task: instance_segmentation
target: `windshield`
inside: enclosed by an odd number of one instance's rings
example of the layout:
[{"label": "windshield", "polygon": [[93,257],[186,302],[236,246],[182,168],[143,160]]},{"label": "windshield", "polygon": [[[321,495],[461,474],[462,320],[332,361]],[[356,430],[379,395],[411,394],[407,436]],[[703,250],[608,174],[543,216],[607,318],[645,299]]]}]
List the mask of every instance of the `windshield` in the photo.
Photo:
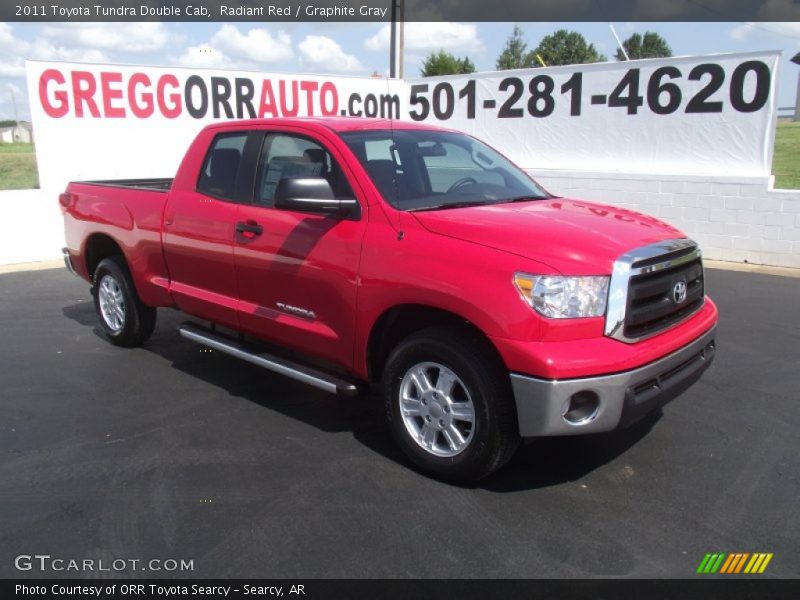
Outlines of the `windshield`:
[{"label": "windshield", "polygon": [[357,157],[384,198],[397,209],[410,211],[421,210],[432,210],[515,201],[534,200],[552,197],[524,172],[490,147],[464,134],[438,131],[401,129],[342,132],[341,137]]}]

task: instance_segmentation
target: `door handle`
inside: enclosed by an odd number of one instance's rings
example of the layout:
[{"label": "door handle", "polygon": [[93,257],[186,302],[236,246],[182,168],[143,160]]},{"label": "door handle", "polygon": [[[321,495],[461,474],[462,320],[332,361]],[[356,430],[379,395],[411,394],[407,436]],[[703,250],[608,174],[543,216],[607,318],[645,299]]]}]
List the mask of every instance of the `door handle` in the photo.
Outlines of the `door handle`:
[{"label": "door handle", "polygon": [[255,238],[263,233],[263,227],[254,221],[250,220],[244,222],[236,222],[235,227],[236,234],[240,234],[249,239]]}]

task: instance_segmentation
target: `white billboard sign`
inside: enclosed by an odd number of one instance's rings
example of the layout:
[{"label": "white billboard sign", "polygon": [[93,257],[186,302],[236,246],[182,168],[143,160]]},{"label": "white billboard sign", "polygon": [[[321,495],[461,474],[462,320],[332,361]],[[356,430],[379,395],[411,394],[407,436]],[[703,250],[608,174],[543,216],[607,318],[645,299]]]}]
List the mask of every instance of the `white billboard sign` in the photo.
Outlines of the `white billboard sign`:
[{"label": "white billboard sign", "polygon": [[776,110],[777,51],[592,64],[409,80],[409,118],[440,123],[472,134],[496,146],[524,168],[643,173],[743,175],[763,176],[770,174]]},{"label": "white billboard sign", "polygon": [[468,132],[496,147],[524,168],[648,173],[768,176],[770,170],[776,111],[777,51],[558,67],[404,80],[155,67],[28,61],[27,73],[41,187],[51,192],[63,189],[69,180],[92,179],[172,177],[191,139],[202,127],[216,120],[316,115],[374,116],[426,122]]}]

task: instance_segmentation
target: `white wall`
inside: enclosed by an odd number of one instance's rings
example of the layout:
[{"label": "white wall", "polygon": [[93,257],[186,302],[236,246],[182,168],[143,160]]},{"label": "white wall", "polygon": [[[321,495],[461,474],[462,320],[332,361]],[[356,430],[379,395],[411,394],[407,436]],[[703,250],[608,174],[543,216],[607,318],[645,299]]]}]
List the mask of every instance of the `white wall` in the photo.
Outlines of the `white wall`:
[{"label": "white wall", "polygon": [[[697,176],[660,176],[538,170],[532,173],[551,192],[561,195],[622,206],[660,217],[674,225],[699,242],[706,257],[710,259],[800,268],[800,191],[771,190],[769,178],[712,178]],[[56,194],[48,194],[40,190],[0,191],[0,264],[40,261],[61,258],[60,250],[63,245],[63,224]]]},{"label": "white wall", "polygon": [[63,222],[58,203],[58,197],[46,194],[41,190],[27,190],[0,191],[0,265],[50,260],[61,257],[61,249],[64,245]]}]

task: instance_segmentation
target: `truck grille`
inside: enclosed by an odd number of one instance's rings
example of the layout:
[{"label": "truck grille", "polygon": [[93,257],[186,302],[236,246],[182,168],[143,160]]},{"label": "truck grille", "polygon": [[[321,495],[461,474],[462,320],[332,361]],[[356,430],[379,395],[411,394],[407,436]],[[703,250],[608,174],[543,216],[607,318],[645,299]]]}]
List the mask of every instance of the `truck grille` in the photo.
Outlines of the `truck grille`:
[{"label": "truck grille", "polygon": [[682,321],[701,308],[704,302],[704,274],[700,250],[693,241],[686,239],[668,240],[634,250],[616,260],[610,284],[609,303],[606,318],[606,335],[630,343],[652,336]]},{"label": "truck grille", "polygon": [[[703,269],[701,259],[697,257],[686,263],[653,272],[633,276],[629,281],[628,300],[624,325],[624,335],[629,338],[640,338],[652,335],[680,321],[700,308],[704,299],[704,290]],[[634,267],[641,266],[634,263]]]}]

